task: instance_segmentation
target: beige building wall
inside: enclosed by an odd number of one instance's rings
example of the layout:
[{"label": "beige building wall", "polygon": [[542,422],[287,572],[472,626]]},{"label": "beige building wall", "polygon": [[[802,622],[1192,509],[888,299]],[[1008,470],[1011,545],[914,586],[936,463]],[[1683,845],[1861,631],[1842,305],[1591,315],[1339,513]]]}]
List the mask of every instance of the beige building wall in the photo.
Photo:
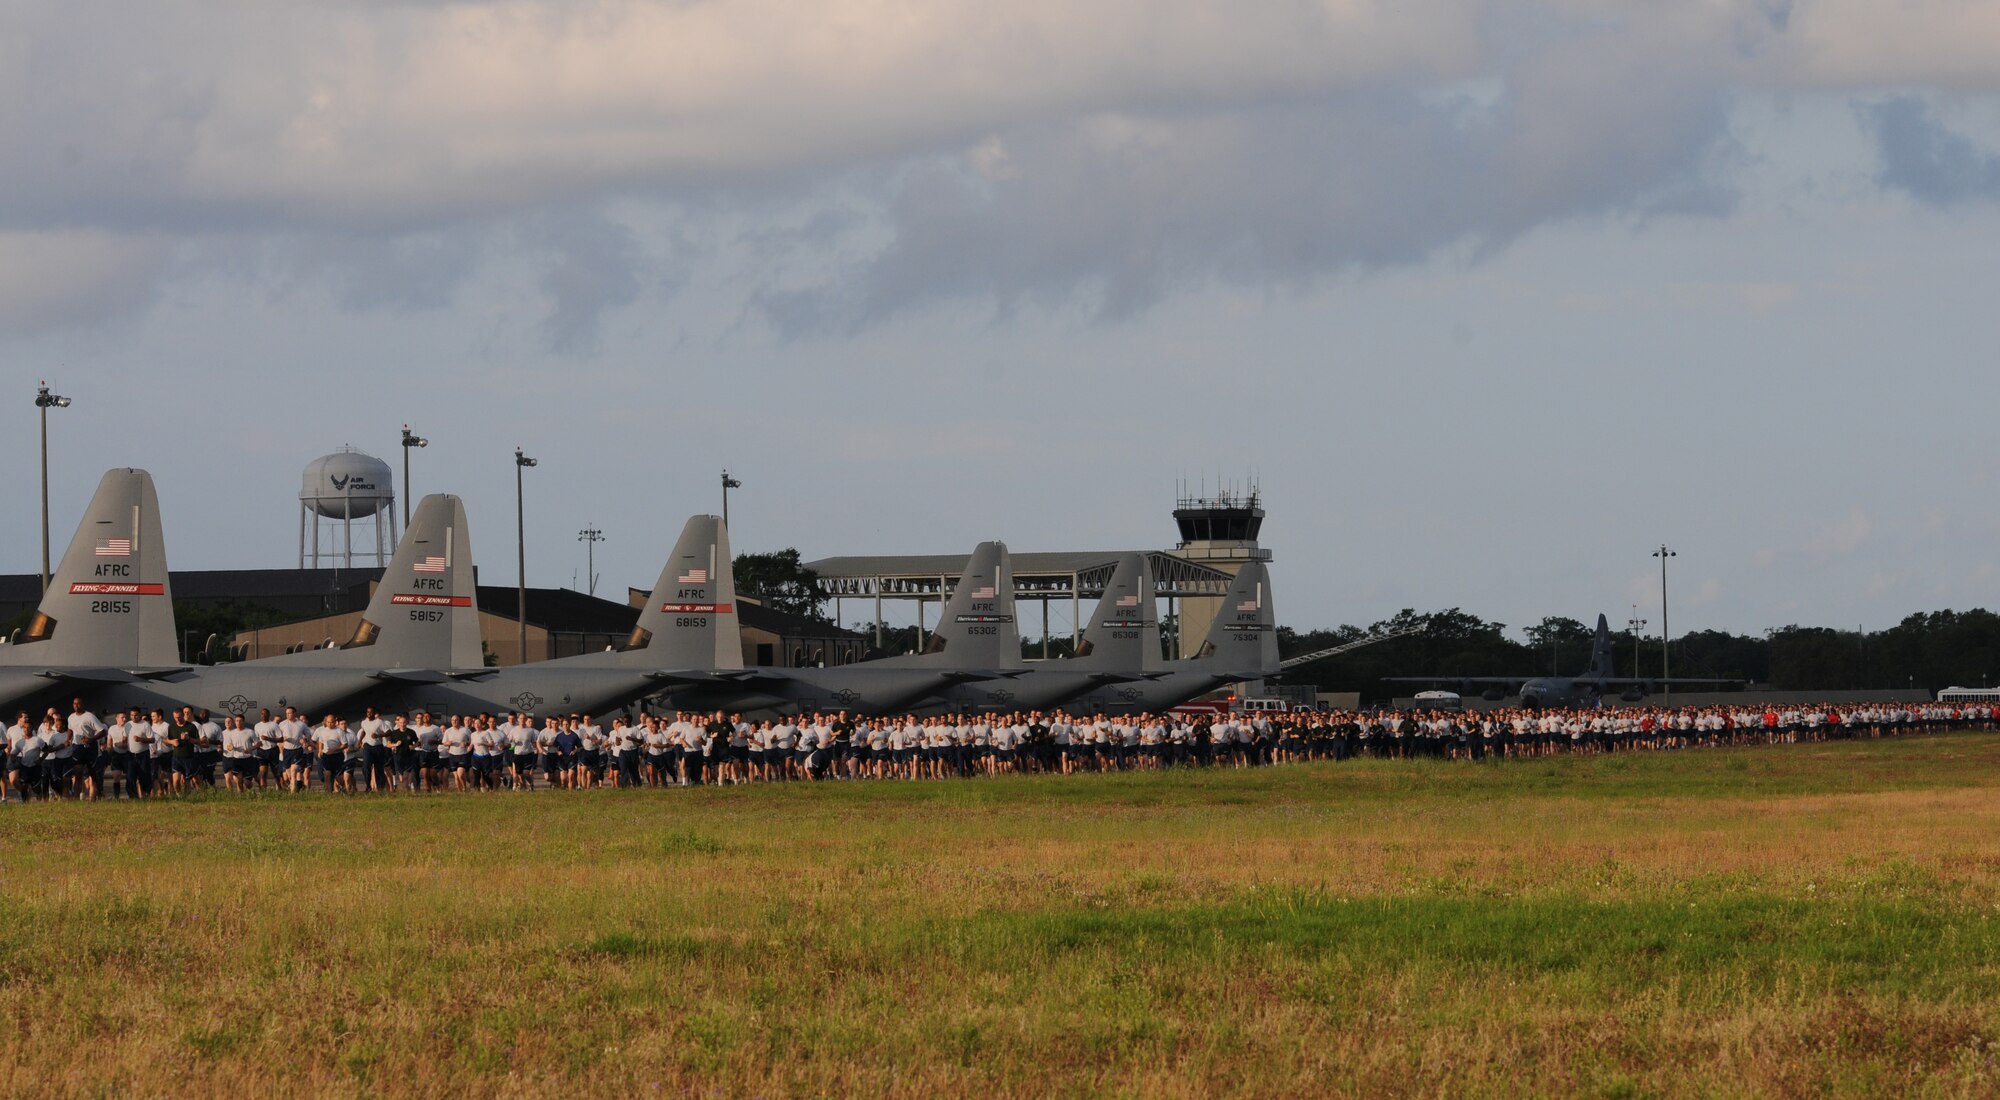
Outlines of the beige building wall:
[{"label": "beige building wall", "polygon": [[480,613],[480,633],[487,654],[491,655],[501,667],[548,659],[553,655],[550,633],[544,628],[530,623],[526,632],[527,651],[524,657],[521,648],[521,633],[516,618],[496,614],[482,609]]},{"label": "beige building wall", "polygon": [[[338,646],[352,637],[363,616],[361,612],[351,612],[239,633],[230,640],[231,648],[242,647],[242,660],[284,654],[291,646],[302,643],[316,649],[330,639]],[[487,650],[502,665],[522,664],[516,619],[481,610],[479,618],[481,635]],[[530,624],[527,634],[529,660],[547,660],[552,652],[552,635],[544,628]]]},{"label": "beige building wall", "polygon": [[310,648],[320,648],[330,639],[337,646],[351,639],[363,617],[363,612],[356,611],[237,633],[229,642],[232,650],[242,649],[241,659],[248,660],[279,655],[288,652],[292,646],[302,644]]},{"label": "beige building wall", "polygon": [[[338,646],[352,637],[364,615],[357,611],[237,633],[228,644],[243,648],[242,660],[279,655],[298,643],[320,648],[329,638]],[[809,655],[823,653],[826,665],[843,664],[859,660],[865,649],[865,639],[795,638],[745,626],[740,632],[745,667],[768,663],[778,667],[796,666],[801,648]],[[554,635],[543,626],[528,625],[526,661],[540,661],[575,652],[597,652],[606,644],[623,645],[625,636],[566,634]],[[482,609],[479,614],[480,632],[487,653],[503,667],[524,663],[517,621],[512,616]],[[634,606],[643,606],[647,594],[633,589],[631,596]],[[762,662],[766,646],[772,660]]]}]

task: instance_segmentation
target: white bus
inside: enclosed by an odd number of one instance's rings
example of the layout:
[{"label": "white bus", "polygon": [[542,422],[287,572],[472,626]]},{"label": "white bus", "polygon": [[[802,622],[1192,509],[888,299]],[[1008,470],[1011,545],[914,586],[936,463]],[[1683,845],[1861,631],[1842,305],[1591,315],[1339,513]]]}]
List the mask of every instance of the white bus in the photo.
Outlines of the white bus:
[{"label": "white bus", "polygon": [[1463,709],[1463,700],[1459,693],[1443,690],[1427,690],[1416,694],[1413,698],[1413,705],[1425,709],[1456,710]]},{"label": "white bus", "polygon": [[2000,687],[1986,688],[1973,688],[1953,686],[1939,691],[1937,695],[1937,702],[1977,702],[2000,703]]}]

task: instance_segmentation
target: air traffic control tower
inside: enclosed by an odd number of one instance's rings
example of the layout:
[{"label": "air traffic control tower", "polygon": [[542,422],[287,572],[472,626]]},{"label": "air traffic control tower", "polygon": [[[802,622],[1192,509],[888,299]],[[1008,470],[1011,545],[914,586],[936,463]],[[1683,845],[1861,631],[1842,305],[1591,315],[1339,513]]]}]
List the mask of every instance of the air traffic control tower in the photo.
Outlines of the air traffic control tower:
[{"label": "air traffic control tower", "polygon": [[[1272,553],[1259,547],[1257,540],[1265,514],[1257,487],[1253,485],[1244,493],[1222,488],[1212,496],[1189,496],[1183,488],[1173,515],[1181,535],[1178,547],[1170,553],[1175,557],[1233,575],[1248,561],[1271,561]],[[1204,639],[1222,603],[1221,596],[1183,595],[1178,602],[1180,658],[1190,657]]]}]

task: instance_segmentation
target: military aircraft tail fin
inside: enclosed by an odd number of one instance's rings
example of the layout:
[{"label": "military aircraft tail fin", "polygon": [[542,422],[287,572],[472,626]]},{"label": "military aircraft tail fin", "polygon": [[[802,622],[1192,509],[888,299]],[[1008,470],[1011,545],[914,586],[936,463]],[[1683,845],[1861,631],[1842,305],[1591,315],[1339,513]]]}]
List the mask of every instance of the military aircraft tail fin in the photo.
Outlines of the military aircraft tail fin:
[{"label": "military aircraft tail fin", "polygon": [[726,526],[720,516],[698,515],[689,518],[624,649],[626,653],[645,651],[647,664],[660,668],[711,670],[736,670],[744,668],[730,548]]},{"label": "military aircraft tail fin", "polygon": [[465,511],[461,497],[434,493],[421,499],[355,633],[340,649],[353,655],[335,663],[365,663],[388,669],[464,669],[484,667],[474,566]]},{"label": "military aircraft tail fin", "polygon": [[1129,553],[1120,557],[1101,597],[1076,656],[1100,668],[1147,672],[1161,666],[1160,630],[1150,565],[1145,554]]},{"label": "military aircraft tail fin", "polygon": [[58,666],[159,667],[180,663],[159,506],[154,483],[147,471],[122,467],[105,472],[31,622],[21,633],[19,644],[6,647],[0,663]]},{"label": "military aircraft tail fin", "polygon": [[953,593],[944,604],[937,627],[926,644],[922,663],[956,669],[997,669],[1023,667],[1015,610],[1014,587],[1010,560],[1005,543],[990,541],[976,546]]},{"label": "military aircraft tail fin", "polygon": [[1600,613],[1597,620],[1589,665],[1581,679],[1600,679],[1614,676],[1613,656],[1608,621],[1605,615]]},{"label": "military aircraft tail fin", "polygon": [[1230,586],[1196,657],[1226,672],[1274,675],[1279,671],[1279,655],[1267,567],[1262,562],[1252,561],[1242,566]]}]

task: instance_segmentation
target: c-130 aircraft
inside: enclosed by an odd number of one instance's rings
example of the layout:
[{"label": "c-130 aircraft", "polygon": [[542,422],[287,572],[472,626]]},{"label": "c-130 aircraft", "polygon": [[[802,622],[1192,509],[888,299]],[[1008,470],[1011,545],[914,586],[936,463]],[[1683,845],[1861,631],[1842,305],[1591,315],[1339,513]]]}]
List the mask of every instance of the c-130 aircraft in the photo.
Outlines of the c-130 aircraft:
[{"label": "c-130 aircraft", "polygon": [[[826,668],[743,667],[741,660],[739,616],[735,613],[733,570],[725,553],[710,578],[714,588],[706,597],[722,610],[705,618],[698,629],[714,633],[718,656],[726,649],[732,657],[705,669],[663,670],[663,686],[670,686],[670,705],[685,710],[778,710],[808,712],[897,713],[918,709],[962,684],[1020,675],[1022,665],[1013,614],[1012,577],[1003,543],[986,541],[974,549],[957,586],[943,607],[938,625],[923,653]],[[678,588],[668,589],[663,576],[648,605],[667,605],[685,598]],[[719,542],[727,549],[727,535],[720,518],[709,516]]]},{"label": "c-130 aircraft", "polygon": [[[1065,705],[1080,711],[1128,712],[1163,709],[1229,682],[1264,678],[1277,673],[1278,659],[1267,574],[1262,563],[1248,563],[1235,579],[1198,655],[1182,661],[1162,661],[1151,577],[1141,555],[1121,561],[1099,602],[1080,657],[1060,661],[1023,662],[1015,622],[1012,575],[1004,545],[993,541],[977,547],[922,654],[825,669],[747,669],[668,674],[672,705],[687,709],[773,709],[874,714],[919,711],[1033,710]],[[734,614],[711,624],[733,637],[738,633]]]},{"label": "c-130 aircraft", "polygon": [[1389,677],[1391,682],[1459,685],[1461,692],[1479,686],[1491,700],[1503,699],[1506,692],[1518,690],[1521,706],[1526,709],[1562,709],[1579,706],[1599,706],[1607,693],[1613,693],[1626,702],[1638,702],[1659,686],[1705,685],[1710,686],[1739,682],[1719,679],[1616,676],[1607,618],[1602,613],[1598,616],[1590,661],[1583,673],[1572,677],[1559,676]]},{"label": "c-130 aircraft", "polygon": [[401,678],[434,678],[430,669],[481,660],[477,621],[448,613],[472,605],[473,577],[470,560],[457,545],[465,526],[462,501],[444,494],[425,497],[417,509],[353,637],[344,645],[231,664],[198,667],[181,661],[175,647],[176,627],[157,494],[149,473],[134,468],[106,472],[34,618],[20,642],[0,649],[0,698],[12,704],[57,705],[81,694],[99,711],[199,708],[224,715],[287,707],[318,714]]},{"label": "c-130 aircraft", "polygon": [[387,712],[603,711],[664,690],[682,708],[856,710],[1041,708],[1094,691],[1090,710],[1164,706],[1224,682],[1269,673],[1259,651],[1272,640],[1261,571],[1239,579],[1229,599],[1247,613],[1220,616],[1201,658],[1159,665],[1157,621],[1143,559],[1120,563],[1079,658],[1034,668],[1021,661],[1005,545],[993,541],[977,547],[923,654],[828,669],[743,668],[727,533],[717,516],[691,517],[631,637],[621,650],[499,669],[484,668],[467,521],[459,498],[441,493],[423,499],[363,618],[346,644],[231,665],[190,666],[179,659],[157,498],[149,474],[130,469],[108,471],[21,646],[0,647],[0,702],[55,704],[85,692],[99,710],[168,709],[184,705],[237,715],[290,706],[309,714],[367,703]]}]

